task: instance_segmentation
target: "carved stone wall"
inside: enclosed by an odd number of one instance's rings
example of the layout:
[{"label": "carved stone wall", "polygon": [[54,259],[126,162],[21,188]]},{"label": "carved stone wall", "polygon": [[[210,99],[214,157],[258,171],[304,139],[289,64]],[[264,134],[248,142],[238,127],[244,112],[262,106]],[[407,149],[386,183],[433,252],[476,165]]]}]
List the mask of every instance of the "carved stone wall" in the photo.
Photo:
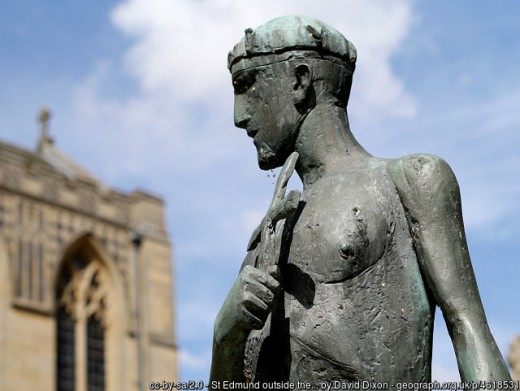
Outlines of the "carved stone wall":
[{"label": "carved stone wall", "polygon": [[[77,390],[96,389],[137,391],[139,380],[144,386],[151,381],[177,380],[177,351],[174,335],[172,261],[171,245],[164,224],[164,205],[162,199],[140,190],[129,194],[111,189],[92,176],[56,149],[48,138],[40,141],[36,153],[0,142],[0,272],[0,357],[0,390],[40,389],[55,390],[59,380],[74,383]],[[59,374],[68,373],[67,364],[72,362],[75,374],[69,379]],[[78,254],[84,254],[84,264],[76,264]],[[140,236],[140,248],[135,247],[136,231]],[[92,381],[105,384],[99,389]]]},{"label": "carved stone wall", "polygon": [[130,240],[127,229],[123,226],[97,219],[80,211],[68,210],[46,202],[0,189],[0,232],[5,241],[11,265],[12,294],[16,305],[44,312],[50,313],[53,309],[53,287],[48,284],[52,279],[57,266],[66,247],[79,235],[86,233],[91,233],[102,243],[110,257],[118,267],[127,287],[129,283],[128,278],[129,272],[131,248]]}]

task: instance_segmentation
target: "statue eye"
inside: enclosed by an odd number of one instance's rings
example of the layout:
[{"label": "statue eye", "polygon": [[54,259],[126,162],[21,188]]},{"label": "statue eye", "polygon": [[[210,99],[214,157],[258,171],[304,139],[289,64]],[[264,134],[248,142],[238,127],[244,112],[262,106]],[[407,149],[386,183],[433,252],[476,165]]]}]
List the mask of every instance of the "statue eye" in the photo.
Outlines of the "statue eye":
[{"label": "statue eye", "polygon": [[245,85],[236,80],[234,80],[233,83],[234,93],[239,95],[245,93],[248,89],[249,88]]},{"label": "statue eye", "polygon": [[250,71],[245,71],[236,74],[233,78],[233,86],[235,94],[239,95],[244,93],[248,91],[252,87],[256,80],[256,72]]}]

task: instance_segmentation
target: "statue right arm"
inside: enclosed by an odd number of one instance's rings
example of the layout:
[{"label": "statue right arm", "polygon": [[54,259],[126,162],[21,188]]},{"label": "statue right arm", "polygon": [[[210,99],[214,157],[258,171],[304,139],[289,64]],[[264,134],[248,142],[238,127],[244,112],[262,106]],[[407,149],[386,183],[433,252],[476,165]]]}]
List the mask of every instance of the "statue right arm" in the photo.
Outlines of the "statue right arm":
[{"label": "statue right arm", "polygon": [[253,252],[250,252],[244,261],[245,265],[240,272],[222,306],[215,320],[214,331],[212,361],[210,376],[210,389],[213,381],[231,380],[236,381],[245,381],[244,374],[244,351],[247,338],[251,329],[261,329],[265,323],[268,315],[271,310],[280,287],[278,267],[273,266],[266,272],[249,265]]}]

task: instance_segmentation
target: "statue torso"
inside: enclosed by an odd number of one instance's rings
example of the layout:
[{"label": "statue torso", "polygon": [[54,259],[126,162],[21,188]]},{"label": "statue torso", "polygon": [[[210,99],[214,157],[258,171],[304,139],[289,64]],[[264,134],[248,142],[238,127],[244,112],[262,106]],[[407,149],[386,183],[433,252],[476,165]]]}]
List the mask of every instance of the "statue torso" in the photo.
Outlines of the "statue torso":
[{"label": "statue torso", "polygon": [[385,161],[372,159],[365,166],[353,167],[343,174],[322,179],[303,192],[303,200],[297,213],[285,223],[281,241],[280,265],[283,290],[271,317],[264,330],[252,332],[246,350],[246,370],[252,371],[255,380],[304,380],[316,384],[332,380],[427,381],[430,375],[431,345],[433,310],[427,295],[409,233],[405,214],[392,182],[386,174]]}]

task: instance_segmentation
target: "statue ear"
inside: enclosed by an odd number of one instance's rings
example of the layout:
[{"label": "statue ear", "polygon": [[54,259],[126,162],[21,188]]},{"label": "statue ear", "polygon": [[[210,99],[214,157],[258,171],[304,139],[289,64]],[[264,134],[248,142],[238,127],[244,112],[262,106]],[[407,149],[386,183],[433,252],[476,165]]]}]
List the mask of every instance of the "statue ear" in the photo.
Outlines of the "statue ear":
[{"label": "statue ear", "polygon": [[294,71],[295,81],[293,89],[293,97],[294,103],[296,107],[299,111],[303,110],[304,111],[306,110],[309,103],[311,103],[309,98],[310,98],[312,90],[312,70],[307,64],[303,63],[295,66]]}]

